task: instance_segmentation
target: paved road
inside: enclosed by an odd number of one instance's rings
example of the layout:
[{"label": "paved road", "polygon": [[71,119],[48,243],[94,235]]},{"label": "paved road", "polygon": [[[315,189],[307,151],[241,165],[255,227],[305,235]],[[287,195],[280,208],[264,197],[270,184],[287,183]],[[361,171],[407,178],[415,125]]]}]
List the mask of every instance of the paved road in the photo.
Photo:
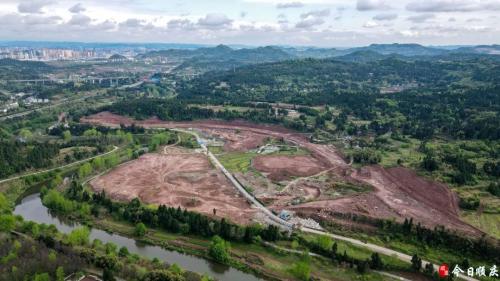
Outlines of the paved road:
[{"label": "paved road", "polygon": [[113,150],[110,151],[105,153],[88,158],[74,162],[61,166],[49,169],[31,173],[27,174],[20,175],[15,177],[8,178],[3,180],[0,180],[0,184],[14,180],[22,178],[29,176],[46,173],[49,172],[68,167],[82,163],[93,159],[99,157],[107,155],[112,153],[119,149],[117,146],[114,146]]},{"label": "paved road", "polygon": [[145,81],[141,81],[131,84],[118,87],[119,90],[131,88],[137,87],[143,84],[144,82]]},{"label": "paved road", "polygon": [[[171,129],[174,131],[182,132],[190,134],[196,137],[197,141],[213,163],[218,167],[244,197],[258,208],[270,219],[288,229],[298,228],[297,226],[278,217],[258,201],[234,178],[232,174],[228,172],[215,156],[211,153],[196,132],[179,129]],[[305,227],[300,227],[300,230],[304,232],[320,235],[325,235],[338,240],[345,241],[350,243],[370,250],[382,254],[395,257],[405,262],[411,263],[412,257],[406,254],[398,252],[394,250],[377,245],[365,242],[355,239],[323,231]],[[463,275],[459,275],[459,278],[468,281],[478,281],[480,280]],[[422,259],[422,264],[424,265],[431,262]],[[439,270],[439,265],[433,264],[435,270]]]}]

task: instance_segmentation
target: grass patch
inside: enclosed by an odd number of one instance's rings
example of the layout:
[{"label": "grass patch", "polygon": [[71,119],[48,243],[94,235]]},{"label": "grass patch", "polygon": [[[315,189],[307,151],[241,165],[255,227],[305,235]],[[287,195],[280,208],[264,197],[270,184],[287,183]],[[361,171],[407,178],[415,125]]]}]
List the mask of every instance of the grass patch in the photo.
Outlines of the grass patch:
[{"label": "grass patch", "polygon": [[244,173],[248,172],[251,168],[251,162],[253,158],[257,155],[256,153],[246,152],[248,153],[242,152],[233,152],[235,153],[230,153],[219,156],[218,158],[222,165],[227,169],[232,172],[239,172]]},{"label": "grass patch", "polygon": [[478,228],[498,239],[500,239],[500,214],[492,214],[484,213],[478,214],[475,212],[464,212],[462,217],[465,221]]},{"label": "grass patch", "polygon": [[333,184],[323,192],[331,198],[335,198],[355,194],[368,192],[373,190],[370,186],[353,184],[348,182],[336,182]]},{"label": "grass patch", "polygon": [[208,150],[214,154],[220,154],[224,153],[223,147],[221,146],[207,146]]}]

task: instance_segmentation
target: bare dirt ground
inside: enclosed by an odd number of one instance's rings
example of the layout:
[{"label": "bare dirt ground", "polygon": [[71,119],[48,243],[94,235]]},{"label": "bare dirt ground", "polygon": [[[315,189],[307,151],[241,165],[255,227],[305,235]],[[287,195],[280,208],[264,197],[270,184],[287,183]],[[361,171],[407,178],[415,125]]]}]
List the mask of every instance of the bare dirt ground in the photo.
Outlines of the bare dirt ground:
[{"label": "bare dirt ground", "polygon": [[236,191],[222,174],[211,166],[206,156],[202,154],[187,154],[183,152],[179,154],[146,154],[135,160],[120,166],[110,172],[91,181],[90,184],[95,191],[104,191],[113,198],[123,201],[129,201],[137,197],[143,202],[154,204],[163,204],[175,207],[179,206],[208,215],[213,215],[213,208],[217,210],[216,216],[228,218],[233,221],[243,224],[249,223],[256,211]]},{"label": "bare dirt ground", "polygon": [[280,155],[276,156],[258,156],[253,159],[252,166],[259,171],[266,173],[267,177],[274,181],[280,181],[290,179],[293,177],[304,177],[313,175],[325,170],[326,167],[322,165],[322,163],[314,158],[309,156],[283,156]]},{"label": "bare dirt ground", "polygon": [[[373,188],[373,192],[344,196],[332,199],[325,198],[324,194],[327,190],[328,185],[312,184],[307,181],[298,182],[285,193],[280,195],[278,190],[274,198],[261,198],[273,208],[277,210],[285,208],[316,216],[320,215],[325,219],[336,219],[329,214],[336,213],[353,213],[375,218],[395,219],[399,221],[412,217],[417,222],[429,227],[440,225],[473,235],[480,235],[480,231],[459,219],[456,195],[445,185],[419,177],[414,172],[402,167],[387,169],[374,165],[357,170],[349,166],[333,146],[311,143],[307,135],[292,131],[280,126],[255,124],[243,121],[236,121],[228,122],[213,120],[208,120],[189,122],[172,122],[162,121],[155,118],[139,121],[107,112],[103,112],[80,119],[83,122],[110,126],[129,125],[134,124],[145,127],[194,128],[204,131],[225,132],[225,138],[230,139],[232,143],[228,148],[237,149],[247,149],[257,144],[261,136],[279,138],[307,149],[319,167],[332,170],[334,179],[342,181],[369,185]],[[260,163],[257,157],[257,165],[264,169],[289,170],[289,161],[276,161],[272,164]],[[296,197],[295,193],[306,198],[306,202],[295,205],[285,206],[286,200]],[[247,183],[258,183],[250,177],[246,177]],[[274,187],[271,183],[261,188],[268,190]],[[232,131],[235,135],[244,133],[245,138],[231,135]],[[250,186],[257,190],[259,186]],[[256,190],[257,198],[260,191]]]},{"label": "bare dirt ground", "polygon": [[209,135],[214,136],[220,139],[224,140],[224,151],[232,152],[233,151],[246,151],[258,148],[262,145],[267,137],[266,135],[253,133],[248,131],[242,131],[231,129],[204,129],[203,132]]}]

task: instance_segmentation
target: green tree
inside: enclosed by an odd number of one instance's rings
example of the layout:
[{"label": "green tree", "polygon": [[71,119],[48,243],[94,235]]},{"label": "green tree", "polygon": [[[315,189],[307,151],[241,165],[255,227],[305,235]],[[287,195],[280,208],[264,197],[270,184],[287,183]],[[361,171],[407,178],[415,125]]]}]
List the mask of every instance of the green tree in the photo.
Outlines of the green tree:
[{"label": "green tree", "polygon": [[68,236],[68,242],[73,245],[85,245],[89,243],[90,230],[86,227],[81,227],[73,230]]},{"label": "green tree", "polygon": [[35,275],[33,280],[36,281],[50,281],[50,277],[48,273],[40,273]]},{"label": "green tree", "polygon": [[173,264],[167,269],[170,271],[178,275],[182,275],[184,274],[184,270],[181,267],[174,263],[175,264]]},{"label": "green tree", "polygon": [[140,280],[143,281],[185,281],[185,278],[170,271],[166,270],[154,270],[149,272]]},{"label": "green tree", "polygon": [[221,263],[227,264],[229,262],[230,258],[230,253],[229,255],[230,248],[230,244],[224,240],[220,237],[216,235],[212,239],[211,246],[210,244],[209,251],[209,255],[217,261]]},{"label": "green tree", "polygon": [[14,229],[16,220],[14,216],[9,214],[2,214],[4,215],[0,215],[0,231],[7,232],[9,232]]},{"label": "green tree", "polygon": [[63,140],[66,141],[70,141],[72,136],[70,131],[66,130],[63,133]]},{"label": "green tree", "polygon": [[62,185],[63,180],[62,176],[59,174],[58,174],[51,180],[50,185],[49,187],[51,188],[55,188],[59,186],[61,183]]},{"label": "green tree", "polygon": [[56,252],[54,250],[50,250],[48,256],[48,258],[49,262],[53,263],[56,262],[57,256]]},{"label": "green tree", "polygon": [[375,269],[381,269],[383,268],[383,264],[382,259],[381,259],[379,254],[378,253],[374,253],[371,255],[370,264],[370,268]]},{"label": "green tree", "polygon": [[94,128],[90,129],[86,129],[88,130],[84,131],[83,136],[89,137],[100,136],[101,134]]},{"label": "green tree", "polygon": [[82,165],[81,165],[78,171],[78,175],[81,180],[92,173],[92,167],[90,163],[86,163]]},{"label": "green tree", "polygon": [[64,281],[65,276],[64,269],[62,266],[59,266],[56,270],[56,275],[55,273],[56,277],[55,280],[58,281]]},{"label": "green tree", "polygon": [[104,166],[104,161],[101,157],[97,157],[92,160],[92,165],[95,170],[99,170],[103,168]]},{"label": "green tree", "polygon": [[125,247],[121,247],[118,254],[121,257],[125,257],[129,255],[129,252],[127,248]]},{"label": "green tree", "polygon": [[110,269],[106,268],[103,271],[103,281],[114,281],[116,280],[113,273]]},{"label": "green tree", "polygon": [[1,191],[0,194],[0,213],[6,213],[10,212],[11,208],[11,206],[9,202],[5,196]]},{"label": "green tree", "polygon": [[317,236],[316,241],[317,245],[321,247],[323,249],[327,250],[331,248],[333,244],[333,243],[332,239],[328,236],[324,235],[319,235],[321,236]]},{"label": "green tree", "polygon": [[23,138],[26,139],[31,139],[32,137],[32,132],[25,128],[24,128],[22,129],[21,129],[18,135]]},{"label": "green tree", "polygon": [[337,259],[338,255],[338,246],[336,242],[334,243],[333,244],[331,248],[330,254],[332,259],[333,260]]},{"label": "green tree", "polygon": [[434,272],[434,268],[432,264],[431,263],[427,263],[425,266],[424,270],[424,274],[428,275],[429,276],[433,276]]},{"label": "green tree", "polygon": [[300,280],[307,281],[310,279],[311,275],[311,267],[310,263],[306,260],[301,260],[301,261],[294,263],[290,269],[290,273],[298,279]]},{"label": "green tree", "polygon": [[422,266],[422,262],[421,258],[419,258],[417,254],[416,254],[412,256],[411,263],[411,269],[415,271],[420,271],[420,270]]},{"label": "green tree", "polygon": [[137,223],[135,227],[135,231],[134,232],[136,236],[143,237],[146,233],[147,230],[145,224],[141,222],[142,223]]},{"label": "green tree", "polygon": [[105,159],[105,166],[108,168],[112,168],[119,164],[119,159],[117,155],[115,154],[114,154],[107,156]]},{"label": "green tree", "polygon": [[361,274],[365,274],[367,272],[368,268],[368,262],[366,261],[359,261],[356,268],[358,272],[359,273]]}]

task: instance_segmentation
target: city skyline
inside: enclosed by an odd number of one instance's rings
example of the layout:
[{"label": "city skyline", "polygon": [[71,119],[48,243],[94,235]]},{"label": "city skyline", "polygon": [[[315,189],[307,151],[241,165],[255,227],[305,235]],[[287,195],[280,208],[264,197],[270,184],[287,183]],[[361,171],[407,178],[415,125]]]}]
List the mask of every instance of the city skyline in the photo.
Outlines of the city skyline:
[{"label": "city skyline", "polygon": [[500,0],[449,0],[429,1],[405,0],[396,2],[380,0],[336,1],[322,0],[283,1],[271,0],[205,1],[173,1],[137,0],[131,1],[113,0],[102,3],[96,0],[84,1],[60,0],[4,0],[0,5],[0,23],[4,27],[0,31],[0,40],[5,41],[19,40],[87,42],[107,42],[144,43],[148,42],[198,44],[238,44],[251,46],[264,45],[282,45],[330,47],[347,47],[368,45],[372,43],[416,43],[426,45],[472,45],[498,43],[500,19],[496,14],[500,11]]}]

